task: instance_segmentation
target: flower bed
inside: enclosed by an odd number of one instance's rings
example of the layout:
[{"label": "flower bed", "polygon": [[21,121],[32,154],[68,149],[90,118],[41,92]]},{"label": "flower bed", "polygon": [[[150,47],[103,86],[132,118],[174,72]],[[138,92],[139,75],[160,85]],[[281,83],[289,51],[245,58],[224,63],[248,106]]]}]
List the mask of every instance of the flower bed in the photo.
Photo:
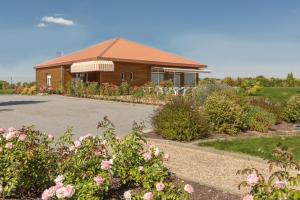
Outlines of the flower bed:
[{"label": "flower bed", "polygon": [[135,124],[130,134],[122,139],[117,138],[114,133],[114,129],[110,121],[106,119],[97,126],[104,129],[102,136],[85,135],[74,141],[69,130],[61,137],[56,142],[52,136],[35,130],[31,127],[24,127],[18,130],[11,128],[6,131],[2,127],[0,130],[0,192],[2,198],[17,198],[42,197],[43,200],[56,199],[111,199],[122,192],[122,199],[144,200],[159,199],[191,199],[191,193],[193,193],[193,188],[190,184],[185,184],[172,181],[171,175],[167,168],[164,166],[164,162],[170,159],[168,155],[160,151],[157,147],[150,145],[146,145],[145,141],[141,134],[142,125]]}]

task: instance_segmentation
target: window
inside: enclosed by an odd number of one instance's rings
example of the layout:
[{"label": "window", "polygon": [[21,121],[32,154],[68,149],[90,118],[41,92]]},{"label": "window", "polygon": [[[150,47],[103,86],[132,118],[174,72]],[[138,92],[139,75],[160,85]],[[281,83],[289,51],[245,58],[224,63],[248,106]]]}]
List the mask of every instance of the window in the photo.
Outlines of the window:
[{"label": "window", "polygon": [[47,85],[49,87],[51,87],[51,81],[52,77],[51,74],[47,74],[46,78],[47,77],[46,79]]},{"label": "window", "polygon": [[165,80],[164,79],[164,73],[160,72],[151,72],[151,82],[157,85],[159,85],[161,81]]},{"label": "window", "polygon": [[125,72],[122,72],[121,75],[121,80],[124,81],[125,79]]},{"label": "window", "polygon": [[196,86],[196,74],[194,73],[185,73],[184,76],[184,84],[185,86],[189,86],[193,87]]},{"label": "window", "polygon": [[130,75],[130,80],[132,80],[133,82],[134,78],[134,72],[131,72]]}]

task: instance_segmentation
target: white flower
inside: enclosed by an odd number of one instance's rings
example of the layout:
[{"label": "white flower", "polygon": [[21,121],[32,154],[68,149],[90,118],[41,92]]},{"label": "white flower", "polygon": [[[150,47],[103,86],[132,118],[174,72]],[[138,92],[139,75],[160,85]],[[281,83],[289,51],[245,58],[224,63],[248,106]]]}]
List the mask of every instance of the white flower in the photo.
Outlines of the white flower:
[{"label": "white flower", "polygon": [[77,140],[75,142],[74,140],[74,145],[77,149],[78,148],[81,146],[81,142]]},{"label": "white flower", "polygon": [[140,171],[144,171],[144,167],[143,166],[139,166],[138,169]]},{"label": "white flower", "polygon": [[69,148],[70,151],[74,151],[75,150],[75,146],[73,145],[72,144]]},{"label": "white flower", "polygon": [[3,186],[1,184],[0,186],[0,194],[2,194],[3,190]]},{"label": "white flower", "polygon": [[61,183],[63,182],[65,178],[64,175],[59,175],[59,177],[58,175],[54,181],[56,184]]},{"label": "white flower", "polygon": [[159,156],[160,152],[159,148],[157,146],[154,151],[154,155],[157,156]]},{"label": "white flower", "polygon": [[131,200],[132,196],[130,190],[129,190],[125,192],[124,191],[124,196],[125,200]]},{"label": "white flower", "polygon": [[114,161],[113,160],[113,159],[109,159],[109,162],[112,166]]}]

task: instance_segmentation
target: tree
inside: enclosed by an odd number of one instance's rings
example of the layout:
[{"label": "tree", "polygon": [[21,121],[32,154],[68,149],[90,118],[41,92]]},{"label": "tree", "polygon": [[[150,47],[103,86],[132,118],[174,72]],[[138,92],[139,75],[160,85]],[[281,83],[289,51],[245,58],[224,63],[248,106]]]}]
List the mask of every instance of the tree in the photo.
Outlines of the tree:
[{"label": "tree", "polygon": [[234,79],[230,77],[225,77],[223,81],[223,83],[224,83],[230,86],[235,86],[236,84]]},{"label": "tree", "polygon": [[294,87],[295,85],[295,79],[292,72],[288,74],[287,77],[286,82],[288,87]]}]

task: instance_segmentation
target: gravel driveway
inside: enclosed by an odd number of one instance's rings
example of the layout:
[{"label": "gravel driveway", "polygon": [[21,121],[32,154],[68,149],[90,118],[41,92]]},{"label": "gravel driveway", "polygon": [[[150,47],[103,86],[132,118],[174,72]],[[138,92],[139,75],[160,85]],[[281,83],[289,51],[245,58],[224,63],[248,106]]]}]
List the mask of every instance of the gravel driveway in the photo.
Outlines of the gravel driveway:
[{"label": "gravel driveway", "polygon": [[68,127],[73,127],[73,133],[77,136],[89,133],[95,134],[98,132],[96,128],[97,122],[103,119],[104,116],[108,116],[116,127],[116,131],[119,136],[125,135],[131,128],[134,121],[140,122],[144,120],[147,129],[151,129],[149,121],[149,117],[155,108],[155,106],[134,104],[114,102],[95,100],[89,99],[68,97],[55,95],[45,96],[32,96],[10,95],[0,95],[0,127],[8,128],[12,126],[19,128],[23,125],[35,125],[37,129],[44,131],[55,136],[61,135]]}]

